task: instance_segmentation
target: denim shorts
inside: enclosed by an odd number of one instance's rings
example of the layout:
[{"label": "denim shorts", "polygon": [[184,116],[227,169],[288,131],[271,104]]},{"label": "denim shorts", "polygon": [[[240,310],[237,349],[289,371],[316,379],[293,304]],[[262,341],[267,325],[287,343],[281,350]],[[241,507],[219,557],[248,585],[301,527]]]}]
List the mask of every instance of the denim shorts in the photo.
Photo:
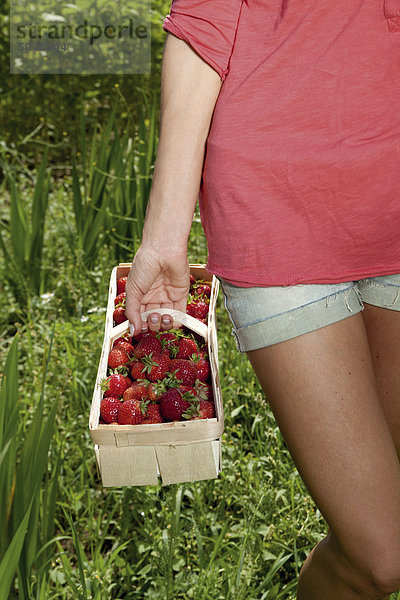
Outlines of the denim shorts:
[{"label": "denim shorts", "polygon": [[275,344],[323,327],[358,313],[364,309],[363,302],[392,310],[400,311],[400,273],[332,284],[304,284],[280,287],[237,287],[218,277],[223,293],[226,308],[233,326],[232,333],[235,337],[237,348],[242,353]]}]

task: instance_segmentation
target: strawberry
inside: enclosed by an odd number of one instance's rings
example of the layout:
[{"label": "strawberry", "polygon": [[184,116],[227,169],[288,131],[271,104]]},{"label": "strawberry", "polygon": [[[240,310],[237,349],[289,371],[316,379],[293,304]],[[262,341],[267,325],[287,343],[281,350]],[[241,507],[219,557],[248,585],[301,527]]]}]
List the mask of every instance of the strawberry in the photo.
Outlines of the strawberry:
[{"label": "strawberry", "polygon": [[149,335],[145,335],[138,343],[135,349],[135,353],[136,357],[140,359],[151,354],[161,354],[162,346],[160,340],[155,337]]},{"label": "strawberry", "polygon": [[197,391],[195,387],[191,386],[183,385],[178,385],[179,389],[184,392],[190,392],[194,397],[198,397]]},{"label": "strawberry", "polygon": [[111,369],[115,369],[119,367],[127,364],[130,360],[128,353],[124,349],[117,346],[111,350],[108,359],[108,365]]},{"label": "strawberry", "polygon": [[182,359],[187,359],[193,355],[199,355],[200,351],[197,344],[194,339],[190,338],[182,338],[179,342],[178,347],[178,351],[175,358]]},{"label": "strawberry", "polygon": [[208,378],[210,374],[210,364],[204,353],[199,354],[191,357],[192,362],[195,364],[197,371],[197,377],[200,381],[205,382]]},{"label": "strawberry", "polygon": [[142,424],[151,424],[162,423],[164,420],[160,412],[160,408],[158,404],[153,404],[151,403],[147,405],[146,410],[145,418],[142,422]]},{"label": "strawberry", "polygon": [[128,333],[127,333],[122,336],[118,338],[114,341],[114,346],[118,345],[120,341],[128,342],[128,343],[133,345],[132,338]]},{"label": "strawberry", "polygon": [[201,419],[210,418],[214,418],[215,416],[215,410],[214,403],[210,401],[206,400],[200,400],[198,410],[199,408],[200,417]]},{"label": "strawberry", "polygon": [[211,401],[213,398],[212,386],[210,384],[203,382],[198,379],[197,378],[195,385],[195,389],[196,393],[200,399],[209,400]]},{"label": "strawberry", "polygon": [[161,333],[161,334],[159,338],[162,346],[162,352],[169,352],[174,349],[178,347],[178,343],[180,338],[177,332],[169,331],[168,331]]},{"label": "strawberry", "polygon": [[120,341],[114,343],[113,347],[123,348],[131,358],[132,354],[133,355],[135,350],[132,344],[124,340],[122,340],[119,338]]},{"label": "strawberry", "polygon": [[148,387],[144,384],[139,382],[135,382],[123,392],[123,401],[130,399],[135,399],[141,401],[147,399],[148,395]]},{"label": "strawberry", "polygon": [[145,356],[142,361],[145,365],[145,371],[147,378],[152,382],[160,381],[164,379],[169,371],[170,363],[170,359],[167,355],[163,354],[156,354],[149,356]]},{"label": "strawberry", "polygon": [[[159,401],[164,392],[171,386],[172,381],[170,377],[166,376],[162,381],[155,382],[150,383],[148,387],[148,396],[150,400],[154,403]],[[176,387],[180,384],[176,383],[178,384],[173,387]]]},{"label": "strawberry", "polygon": [[171,421],[181,420],[184,412],[189,409],[193,395],[187,392],[184,392],[178,388],[171,388],[164,393],[160,401],[160,410],[161,414],[166,420]]},{"label": "strawberry", "polygon": [[189,314],[194,317],[200,319],[204,319],[207,317],[209,310],[209,304],[202,300],[197,300],[199,301],[192,302],[191,305],[191,311]]},{"label": "strawberry", "polygon": [[122,323],[127,320],[127,318],[125,312],[125,308],[122,306],[117,306],[113,312],[113,317],[114,321],[117,325]]},{"label": "strawberry", "polygon": [[126,303],[126,292],[123,292],[117,296],[116,297],[114,300],[114,304],[115,306],[120,305],[125,307]]},{"label": "strawberry", "polygon": [[130,373],[133,380],[136,380],[145,378],[146,374],[146,365],[140,361],[133,361],[130,365]]},{"label": "strawberry", "polygon": [[100,406],[100,415],[104,422],[108,424],[117,422],[117,418],[119,409],[121,405],[119,398],[113,397],[108,397],[102,399]]},{"label": "strawberry", "polygon": [[141,409],[141,404],[138,400],[132,399],[128,399],[120,404],[118,412],[118,424],[127,424],[131,425],[140,424],[144,419],[144,415]]},{"label": "strawberry", "polygon": [[195,277],[191,274],[190,275],[190,287],[193,287],[195,285],[196,281]]},{"label": "strawberry", "polygon": [[183,416],[189,420],[200,419],[206,419],[215,417],[215,411],[214,404],[207,400],[200,400],[197,406],[192,404],[188,409]]},{"label": "strawberry", "polygon": [[189,302],[187,302],[186,311],[186,313],[194,317],[195,315],[196,306],[196,302],[193,300]]},{"label": "strawberry", "polygon": [[120,277],[117,282],[117,295],[119,295],[124,292],[126,287],[127,277]]},{"label": "strawberry", "polygon": [[205,297],[210,298],[211,294],[211,287],[207,284],[199,284],[195,286],[196,295]]},{"label": "strawberry", "polygon": [[185,359],[172,359],[170,362],[170,372],[175,374],[176,378],[181,381],[182,385],[187,385],[191,386],[195,383],[197,376],[197,368],[193,362]]},{"label": "strawberry", "polygon": [[129,378],[121,374],[113,374],[105,378],[101,381],[100,386],[104,393],[104,397],[121,397],[125,391],[131,384],[131,382]]},{"label": "strawberry", "polygon": [[150,331],[145,331],[147,332],[140,333],[133,337],[133,341],[138,342],[145,336],[158,337],[159,333],[160,332]]}]

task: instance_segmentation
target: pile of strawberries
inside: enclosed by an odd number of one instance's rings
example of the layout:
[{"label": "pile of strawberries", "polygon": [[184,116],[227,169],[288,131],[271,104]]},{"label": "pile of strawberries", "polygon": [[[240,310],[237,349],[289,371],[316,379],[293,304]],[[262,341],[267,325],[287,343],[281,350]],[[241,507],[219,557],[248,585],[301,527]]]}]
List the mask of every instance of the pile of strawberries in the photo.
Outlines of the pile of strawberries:
[{"label": "pile of strawberries", "polygon": [[[190,288],[187,300],[187,306],[186,313],[206,323],[209,310],[209,304],[211,292],[211,287],[202,280],[197,280],[190,274]],[[114,325],[117,325],[127,320],[125,312],[126,304],[126,296],[125,289],[127,277],[120,277],[117,283],[117,295],[114,301],[115,307],[113,313]]]},{"label": "pile of strawberries", "polygon": [[[210,366],[205,342],[201,337],[182,326],[165,332],[149,332],[133,337],[127,334],[115,340],[108,358],[108,375],[101,383],[103,397],[100,407],[101,424],[150,424],[184,420],[215,418],[215,411],[210,380]],[[208,285],[193,279],[188,300],[188,311],[201,312],[202,316],[195,317],[205,321],[207,317],[211,289]],[[122,303],[126,278],[120,278],[118,282],[118,303]]]}]

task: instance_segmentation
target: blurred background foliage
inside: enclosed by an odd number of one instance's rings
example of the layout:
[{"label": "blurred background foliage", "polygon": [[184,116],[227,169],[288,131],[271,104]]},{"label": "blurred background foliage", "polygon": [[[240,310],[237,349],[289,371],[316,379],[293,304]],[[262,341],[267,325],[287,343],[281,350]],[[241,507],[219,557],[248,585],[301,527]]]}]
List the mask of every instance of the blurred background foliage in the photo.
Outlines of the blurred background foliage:
[{"label": "blurred background foliage", "polygon": [[94,124],[101,125],[108,120],[110,107],[117,101],[119,108],[119,125],[122,131],[130,120],[136,121],[139,117],[139,111],[144,99],[151,105],[153,97],[159,95],[161,61],[165,36],[161,25],[170,8],[170,2],[165,0],[151,0],[151,73],[128,76],[108,75],[89,75],[83,77],[79,75],[9,75],[9,12],[10,0],[3,0],[0,16],[0,123],[2,149],[21,162],[21,155],[26,159],[25,166],[29,169],[33,168],[41,158],[44,145],[50,146],[53,165],[59,163],[64,166],[72,161],[72,149],[79,146],[80,129],[79,124],[79,116],[82,109],[85,114],[88,128]]}]

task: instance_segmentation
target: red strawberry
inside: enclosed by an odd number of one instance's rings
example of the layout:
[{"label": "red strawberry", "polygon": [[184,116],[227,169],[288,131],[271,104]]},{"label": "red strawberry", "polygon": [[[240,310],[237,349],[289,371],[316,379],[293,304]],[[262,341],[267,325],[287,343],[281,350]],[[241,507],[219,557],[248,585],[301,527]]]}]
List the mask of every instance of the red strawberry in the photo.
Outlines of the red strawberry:
[{"label": "red strawberry", "polygon": [[117,422],[117,418],[119,409],[121,405],[121,401],[115,397],[107,397],[102,400],[100,406],[100,415],[104,422],[108,424]]},{"label": "red strawberry", "polygon": [[127,352],[129,356],[132,356],[133,355],[135,350],[133,346],[129,342],[122,340],[116,343],[115,341],[113,347],[117,347],[122,348]]},{"label": "red strawberry", "polygon": [[210,364],[204,353],[200,353],[199,355],[194,356],[193,355],[191,359],[195,365],[197,369],[197,377],[200,381],[205,382],[208,378],[210,374]]},{"label": "red strawberry", "polygon": [[132,336],[131,336],[127,333],[122,336],[118,338],[114,341],[114,346],[118,345],[118,343],[122,341],[127,342],[130,344],[132,344]]},{"label": "red strawberry", "polygon": [[200,399],[209,400],[213,400],[213,394],[212,387],[210,384],[203,382],[198,379],[197,379],[194,387],[197,394]]},{"label": "red strawberry", "polygon": [[163,380],[166,376],[169,371],[170,363],[170,359],[167,355],[163,354],[155,354],[151,356],[145,356],[142,361],[146,366],[145,372],[148,379],[153,382]]},{"label": "red strawberry", "polygon": [[194,315],[195,311],[195,304],[196,304],[193,300],[189,302],[187,302],[186,311],[186,313],[190,315],[191,316],[196,316]]},{"label": "red strawberry", "polygon": [[130,399],[135,399],[141,401],[145,400],[148,396],[148,391],[147,386],[138,382],[135,382],[123,392],[123,401]]},{"label": "red strawberry", "polygon": [[145,331],[147,332],[137,334],[137,335],[133,337],[133,340],[137,342],[138,342],[145,336],[158,337],[159,333],[160,332],[149,331]]},{"label": "red strawberry", "polygon": [[146,365],[145,365],[140,361],[133,361],[130,366],[130,373],[133,380],[136,380],[145,378],[146,374]]},{"label": "red strawberry", "polygon": [[200,400],[197,406],[192,405],[184,415],[184,416],[190,420],[199,419],[206,419],[215,417],[215,411],[214,404],[207,400]]},{"label": "red strawberry", "polygon": [[207,317],[209,310],[209,304],[202,300],[197,300],[199,301],[194,302],[194,309],[190,314],[196,318],[200,319],[204,319]]},{"label": "red strawberry", "polygon": [[139,424],[144,420],[144,416],[141,408],[141,404],[138,400],[132,399],[128,399],[120,404],[118,415],[118,424],[128,424],[132,425]]},{"label": "red strawberry", "polygon": [[195,277],[191,274],[190,275],[190,286],[193,287],[196,282],[196,281]]},{"label": "red strawberry", "polygon": [[197,295],[200,296],[204,296],[208,298],[210,298],[211,294],[211,287],[207,284],[200,284],[194,287]]},{"label": "red strawberry", "polygon": [[113,317],[114,321],[117,325],[122,323],[127,320],[127,318],[125,312],[125,308],[122,306],[118,306],[113,312]]},{"label": "red strawberry", "polygon": [[126,304],[126,292],[122,292],[122,293],[115,297],[114,302],[115,306],[119,305],[125,306]]},{"label": "red strawberry", "polygon": [[130,357],[124,349],[117,346],[111,350],[108,359],[108,365],[111,369],[115,369],[121,366],[125,365],[130,361]]},{"label": "red strawberry", "polygon": [[161,333],[161,334],[159,338],[162,346],[162,352],[167,351],[169,352],[170,350],[178,347],[179,337],[176,332],[169,331],[168,331]]},{"label": "red strawberry", "polygon": [[124,292],[125,292],[127,277],[120,277],[117,282],[117,295],[119,295]]},{"label": "red strawberry", "polygon": [[162,416],[167,420],[172,421],[181,420],[184,412],[190,407],[191,403],[187,396],[193,397],[190,393],[184,392],[177,388],[171,388],[164,393],[160,401],[160,411]]},{"label": "red strawberry", "polygon": [[148,387],[148,396],[150,400],[154,403],[159,401],[164,392],[170,387],[171,381],[169,377],[165,377],[162,381],[155,382],[150,383]]},{"label": "red strawberry", "polygon": [[104,392],[104,397],[121,397],[125,391],[131,384],[131,382],[129,378],[121,374],[113,374],[105,378],[101,382],[101,388]]},{"label": "red strawberry", "polygon": [[176,353],[176,358],[181,359],[187,359],[193,355],[199,355],[200,351],[197,344],[194,339],[190,338],[182,338],[179,342],[177,355]]},{"label": "red strawberry", "polygon": [[154,424],[163,422],[164,420],[160,412],[160,408],[158,404],[151,404],[151,403],[146,407],[146,411],[145,418],[142,422],[142,424]]},{"label": "red strawberry", "polygon": [[184,392],[188,392],[192,394],[193,396],[197,398],[198,396],[196,388],[192,386],[182,385],[178,385],[179,389]]},{"label": "red strawberry", "polygon": [[187,385],[191,386],[195,383],[197,376],[197,368],[193,362],[185,359],[172,359],[170,362],[170,372],[173,373],[176,371],[175,375],[177,379],[181,381],[182,385]]},{"label": "red strawberry", "polygon": [[137,345],[135,349],[135,355],[140,359],[151,354],[161,354],[162,346],[160,340],[155,337],[148,335],[144,335]]}]

